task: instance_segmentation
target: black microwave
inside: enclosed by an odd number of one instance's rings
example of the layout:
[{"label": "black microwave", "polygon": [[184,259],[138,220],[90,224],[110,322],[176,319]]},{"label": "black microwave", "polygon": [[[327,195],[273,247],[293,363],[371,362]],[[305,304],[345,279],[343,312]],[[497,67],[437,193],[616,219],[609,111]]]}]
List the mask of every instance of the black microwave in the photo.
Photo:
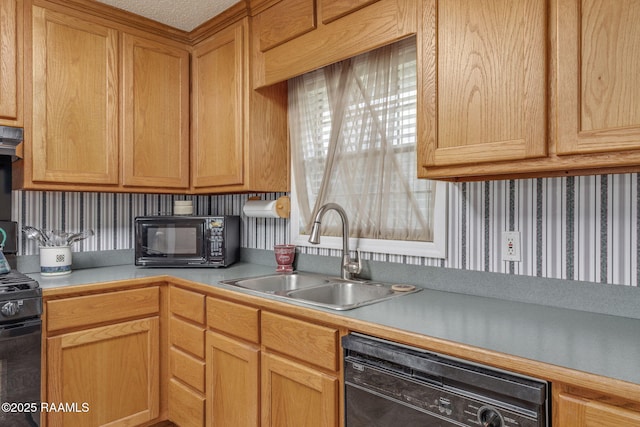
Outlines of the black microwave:
[{"label": "black microwave", "polygon": [[239,258],[240,242],[240,216],[146,216],[135,218],[135,265],[147,267],[225,267],[231,265]]}]

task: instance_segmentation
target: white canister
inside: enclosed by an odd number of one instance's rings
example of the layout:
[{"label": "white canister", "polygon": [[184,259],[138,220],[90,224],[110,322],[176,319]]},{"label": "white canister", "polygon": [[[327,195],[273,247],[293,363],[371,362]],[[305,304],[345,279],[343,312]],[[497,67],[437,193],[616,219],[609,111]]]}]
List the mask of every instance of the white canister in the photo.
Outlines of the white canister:
[{"label": "white canister", "polygon": [[49,246],[47,247],[40,247],[40,258],[41,274],[46,276],[63,275],[71,273],[72,255],[70,246]]}]

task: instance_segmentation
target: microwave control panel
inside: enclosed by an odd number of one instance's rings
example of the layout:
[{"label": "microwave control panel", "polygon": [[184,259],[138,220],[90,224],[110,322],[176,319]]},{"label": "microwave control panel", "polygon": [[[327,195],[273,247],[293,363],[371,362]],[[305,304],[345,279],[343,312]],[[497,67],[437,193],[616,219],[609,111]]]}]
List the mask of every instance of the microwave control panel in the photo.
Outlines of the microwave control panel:
[{"label": "microwave control panel", "polygon": [[209,251],[210,259],[214,260],[223,256],[224,242],[224,218],[217,218],[209,221],[208,228],[209,226]]}]

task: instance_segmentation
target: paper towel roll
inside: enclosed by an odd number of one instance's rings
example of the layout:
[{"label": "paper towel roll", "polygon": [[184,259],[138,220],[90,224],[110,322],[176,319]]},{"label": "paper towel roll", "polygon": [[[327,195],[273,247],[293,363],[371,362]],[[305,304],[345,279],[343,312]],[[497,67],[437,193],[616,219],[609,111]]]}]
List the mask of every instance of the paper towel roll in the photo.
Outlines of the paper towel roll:
[{"label": "paper towel roll", "polygon": [[276,200],[248,200],[243,207],[243,212],[247,217],[270,218],[288,218],[289,214],[289,201],[288,197],[284,196]]}]

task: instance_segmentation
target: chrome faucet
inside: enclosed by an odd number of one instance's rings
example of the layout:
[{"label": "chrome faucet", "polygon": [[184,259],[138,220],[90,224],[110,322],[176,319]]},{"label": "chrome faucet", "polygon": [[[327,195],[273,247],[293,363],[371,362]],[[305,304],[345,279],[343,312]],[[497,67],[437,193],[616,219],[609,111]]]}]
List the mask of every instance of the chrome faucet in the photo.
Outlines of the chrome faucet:
[{"label": "chrome faucet", "polygon": [[349,225],[346,213],[342,207],[335,203],[328,203],[321,206],[318,210],[315,217],[310,236],[308,241],[313,244],[320,244],[320,228],[322,218],[327,211],[333,209],[338,213],[342,221],[343,227],[343,254],[341,270],[341,278],[347,280],[352,279],[352,275],[360,273],[362,269],[360,253],[358,249],[358,258],[357,262],[351,261],[349,250]]}]

